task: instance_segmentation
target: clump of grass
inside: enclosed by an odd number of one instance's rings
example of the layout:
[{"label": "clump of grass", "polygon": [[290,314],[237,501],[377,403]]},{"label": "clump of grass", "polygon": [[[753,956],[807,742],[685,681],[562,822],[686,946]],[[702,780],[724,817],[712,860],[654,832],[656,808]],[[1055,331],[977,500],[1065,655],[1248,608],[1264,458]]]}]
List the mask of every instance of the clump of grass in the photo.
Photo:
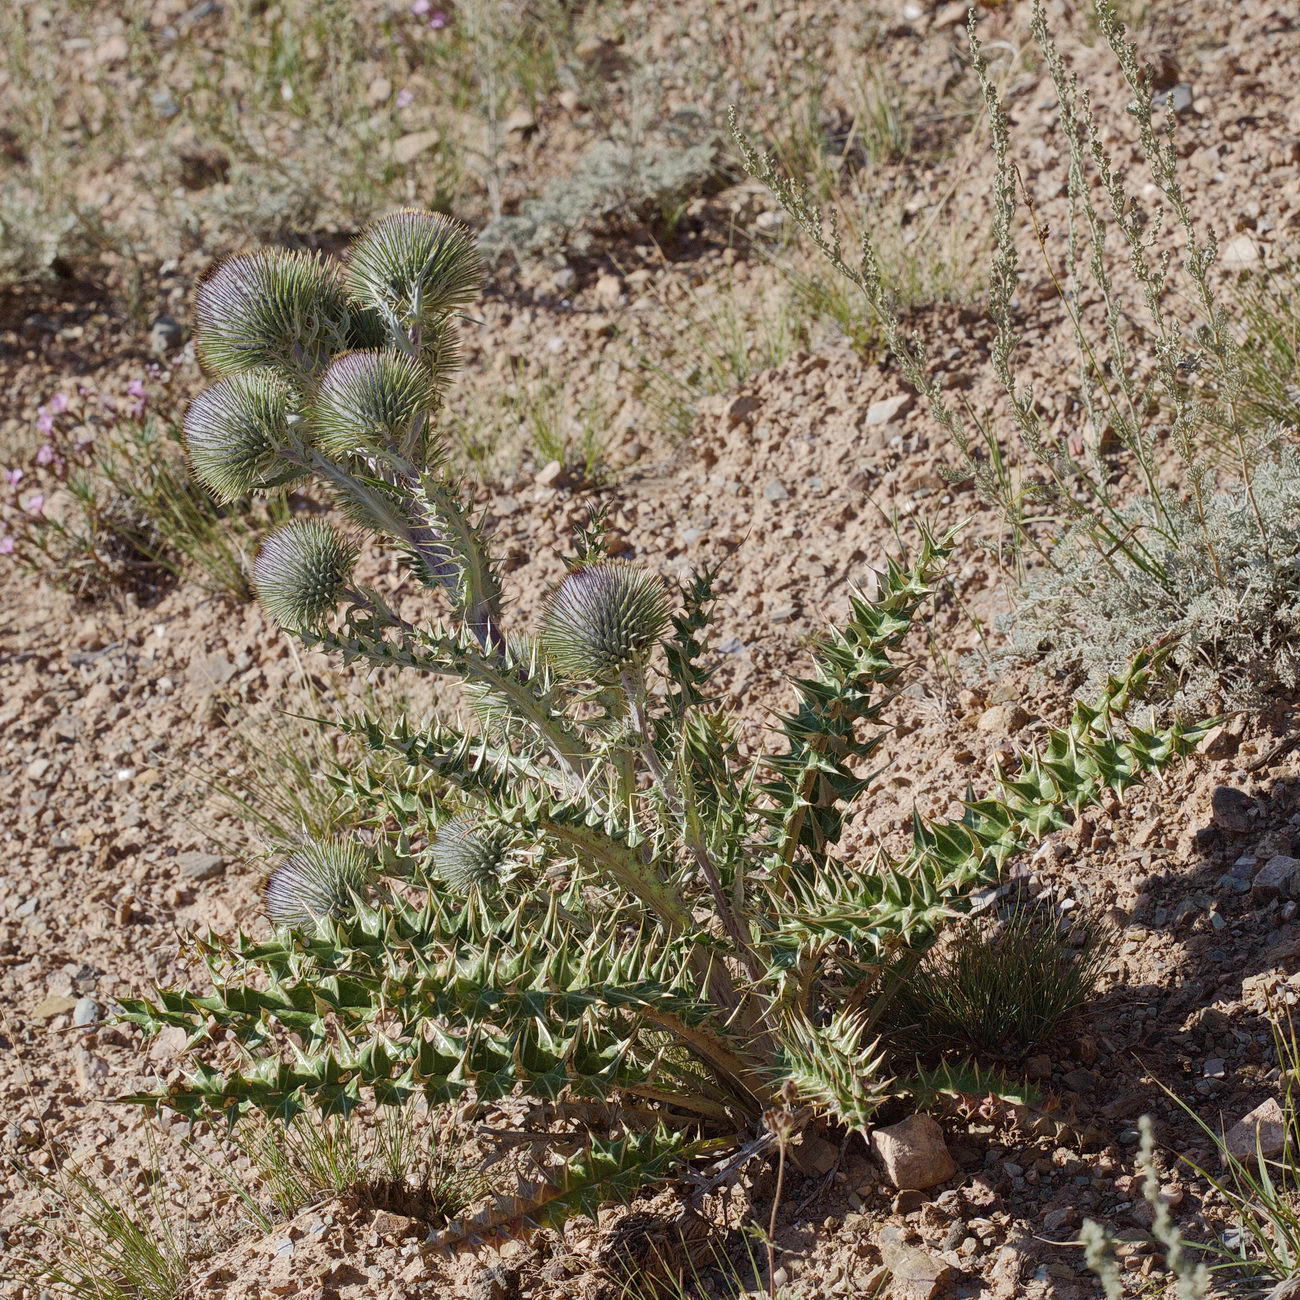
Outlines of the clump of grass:
[{"label": "clump of grass", "polygon": [[190,1262],[198,1250],[194,1234],[166,1201],[158,1182],[149,1196],[142,1199],[66,1164],[55,1176],[37,1179],[49,1209],[25,1227],[36,1239],[31,1255],[10,1251],[12,1277],[42,1296],[62,1296],[77,1300],[179,1300],[188,1282]]},{"label": "clump of grass", "polygon": [[391,1210],[439,1227],[489,1192],[487,1177],[463,1164],[461,1152],[467,1135],[447,1132],[448,1117],[411,1103],[403,1107],[322,1117],[301,1117],[281,1125],[258,1116],[232,1131],[232,1139],[256,1169],[258,1189],[280,1216],[288,1217],[309,1206],[337,1197],[350,1197],[364,1205]]},{"label": "clump of grass", "polygon": [[1062,935],[1055,916],[1041,907],[1021,905],[1004,920],[970,919],[955,926],[942,946],[928,953],[901,986],[891,1012],[895,1026],[893,1038],[900,1048],[923,1052],[1019,1055],[1050,1039],[1066,1020],[1090,1001],[1112,949],[1111,937],[1098,921],[1085,916],[1075,921],[1070,935]]},{"label": "clump of grass", "polygon": [[1296,430],[1300,428],[1300,262],[1290,262],[1249,277],[1240,294],[1247,335],[1241,356],[1245,373],[1242,388],[1242,402],[1258,423]]},{"label": "clump of grass", "polygon": [[600,383],[588,382],[577,391],[550,370],[533,374],[525,363],[517,360],[512,366],[508,383],[472,389],[453,398],[448,413],[448,437],[471,466],[488,473],[514,467],[527,456],[539,467],[556,460],[586,479],[597,477],[606,456],[609,408],[606,394]]},{"label": "clump of grass", "polygon": [[305,843],[330,838],[359,824],[352,801],[331,779],[333,772],[363,766],[362,757],[342,733],[295,716],[283,716],[269,723],[264,719],[231,729],[232,750],[218,768],[194,773],[199,783],[209,791],[222,811],[231,814],[248,829],[259,849],[290,851]]},{"label": "clump of grass", "polygon": [[741,294],[730,280],[719,285],[699,289],[686,285],[672,301],[660,297],[661,312],[641,323],[650,345],[638,350],[636,364],[641,376],[637,391],[657,429],[682,438],[693,431],[701,399],[731,392],[756,373],[779,366],[806,342],[802,321],[778,286],[772,286],[760,300],[751,293]]}]

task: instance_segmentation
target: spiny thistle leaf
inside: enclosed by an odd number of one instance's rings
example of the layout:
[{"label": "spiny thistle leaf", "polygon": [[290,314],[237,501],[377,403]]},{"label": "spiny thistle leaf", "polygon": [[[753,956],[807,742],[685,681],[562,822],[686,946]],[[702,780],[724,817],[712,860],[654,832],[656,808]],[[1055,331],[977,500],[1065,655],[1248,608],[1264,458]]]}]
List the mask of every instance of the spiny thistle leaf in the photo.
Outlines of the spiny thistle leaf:
[{"label": "spiny thistle leaf", "polygon": [[884,1054],[877,1050],[877,1044],[863,1041],[867,1019],[863,1013],[841,1010],[825,1025],[816,1025],[800,1015],[789,1019],[780,1032],[784,1076],[794,1084],[801,1098],[850,1127],[867,1132],[877,1110],[895,1091],[884,1069]]},{"label": "spiny thistle leaf", "polygon": [[295,443],[296,398],[292,387],[276,370],[258,369],[232,375],[199,394],[189,407],[184,420],[184,432],[190,464],[196,477],[225,505],[252,492],[287,483],[301,476],[304,471],[283,459],[282,451]]},{"label": "spiny thistle leaf", "polygon": [[334,360],[323,376],[312,407],[312,428],[319,445],[332,456],[342,457],[377,449],[393,451],[409,459],[425,444],[424,428],[438,392],[438,380],[422,363],[394,349],[350,352]]},{"label": "spiny thistle leaf", "polygon": [[199,359],[206,370],[219,376],[271,366],[296,382],[309,382],[326,367],[331,356],[351,346],[352,311],[340,280],[330,265],[317,255],[299,251],[270,249],[224,259],[213,265],[197,283],[193,305]]},{"label": "spiny thistle leaf", "polygon": [[507,855],[512,837],[505,828],[468,817],[457,817],[442,826],[428,852],[432,874],[456,893],[464,894],[498,883],[508,869]]},{"label": "spiny thistle leaf", "polygon": [[285,627],[296,630],[318,627],[336,608],[351,575],[357,554],[357,545],[328,525],[314,520],[297,520],[286,525],[266,539],[254,564],[254,581],[258,598],[269,614]]},{"label": "spiny thistle leaf", "polygon": [[645,569],[614,561],[604,561],[575,569],[550,593],[543,613],[541,639],[547,656],[559,671],[574,679],[603,683],[615,682],[623,673],[640,670],[668,628],[670,611],[667,593],[660,579]]},{"label": "spiny thistle leaf", "polygon": [[991,1097],[1019,1106],[1031,1107],[1039,1102],[1039,1092],[1026,1082],[1013,1079],[1002,1071],[971,1061],[943,1061],[933,1067],[918,1067],[904,1083],[908,1091],[920,1107],[927,1108],[943,1096],[976,1099]]},{"label": "spiny thistle leaf", "polygon": [[356,896],[363,894],[375,877],[375,864],[369,853],[356,841],[333,841],[307,845],[292,854],[276,868],[265,885],[264,902],[267,913],[274,924],[291,928],[310,926],[325,918],[342,915],[355,906]]},{"label": "spiny thistle leaf", "polygon": [[347,287],[353,298],[374,308],[410,339],[435,327],[441,318],[465,306],[477,296],[483,273],[473,234],[465,226],[448,217],[409,208],[384,217],[365,228],[352,245],[348,260]]},{"label": "spiny thistle leaf", "polygon": [[866,787],[870,779],[855,774],[848,762],[867,760],[880,743],[881,733],[861,741],[856,734],[860,723],[877,721],[900,671],[889,657],[902,643],[918,607],[930,595],[932,579],[950,551],[947,544],[925,533],[918,559],[909,569],[890,559],[874,600],[857,593],[850,597],[850,617],[842,627],[830,630],[815,646],[815,675],[795,682],[800,708],[779,718],[788,752],[764,760],[775,776],[761,787],[772,803],[764,815],[773,827],[772,867],[781,880],[802,849],[816,865],[824,860],[826,846],[840,840],[845,809]]},{"label": "spiny thistle leaf", "polygon": [[648,1183],[662,1180],[694,1156],[720,1144],[688,1140],[661,1127],[648,1132],[631,1134],[609,1141],[593,1139],[586,1151],[554,1168],[544,1171],[546,1181],[522,1187],[516,1195],[500,1197],[496,1203],[479,1214],[455,1221],[429,1239],[444,1250],[494,1237],[512,1236],[541,1227],[557,1228],[574,1216],[594,1217],[602,1204],[630,1202]]}]

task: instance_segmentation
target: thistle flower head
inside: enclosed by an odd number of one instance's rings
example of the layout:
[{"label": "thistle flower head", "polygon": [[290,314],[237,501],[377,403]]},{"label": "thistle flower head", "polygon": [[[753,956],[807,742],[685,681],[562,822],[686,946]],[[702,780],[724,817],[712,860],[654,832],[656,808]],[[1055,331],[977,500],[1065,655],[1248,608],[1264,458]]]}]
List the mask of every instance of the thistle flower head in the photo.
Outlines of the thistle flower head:
[{"label": "thistle flower head", "polygon": [[310,520],[296,520],[267,537],[254,563],[254,582],[258,598],[268,613],[285,627],[293,630],[319,627],[334,610],[350,577],[357,553],[356,545],[329,525]]},{"label": "thistle flower head", "polygon": [[432,874],[455,893],[463,894],[499,881],[502,876],[510,841],[509,832],[503,827],[487,825],[465,815],[451,819],[441,827],[430,848],[430,863]]},{"label": "thistle flower head", "polygon": [[198,395],[185,414],[184,431],[190,462],[195,475],[222,503],[229,503],[250,492],[286,482],[298,474],[278,453],[290,441],[295,402],[292,388],[275,370],[259,369],[229,376]]},{"label": "thistle flower head", "polygon": [[565,676],[598,682],[613,682],[623,673],[641,668],[668,627],[670,612],[667,592],[657,576],[640,567],[612,561],[602,561],[573,570],[549,595],[543,612],[541,640],[549,659]]},{"label": "thistle flower head", "polygon": [[423,446],[429,411],[437,396],[437,380],[427,367],[395,349],[350,352],[334,360],[322,379],[313,408],[314,431],[322,448],[337,457],[376,447],[390,449],[412,458]]},{"label": "thistle flower head", "polygon": [[294,928],[307,927],[322,919],[345,915],[355,905],[354,896],[364,892],[376,875],[373,861],[361,845],[352,841],[331,841],[306,845],[286,858],[270,877],[264,890],[264,906],[273,924]]},{"label": "thistle flower head", "polygon": [[394,319],[403,329],[427,332],[445,315],[471,302],[479,290],[481,266],[472,232],[449,217],[408,208],[374,222],[362,231],[350,249],[347,277],[347,289],[354,299],[378,310],[385,318]]},{"label": "thistle flower head", "polygon": [[272,367],[299,381],[310,380],[324,368],[331,356],[349,346],[352,312],[337,274],[319,256],[298,251],[270,249],[222,259],[207,271],[196,286],[193,307],[199,358],[206,370],[221,376],[258,367]]}]

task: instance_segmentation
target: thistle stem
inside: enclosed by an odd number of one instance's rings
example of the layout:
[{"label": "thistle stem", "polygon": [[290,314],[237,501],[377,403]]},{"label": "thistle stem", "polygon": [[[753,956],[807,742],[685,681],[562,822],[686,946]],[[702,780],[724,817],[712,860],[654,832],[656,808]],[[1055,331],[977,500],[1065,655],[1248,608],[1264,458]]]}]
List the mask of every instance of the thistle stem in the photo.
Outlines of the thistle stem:
[{"label": "thistle stem", "polygon": [[641,743],[641,756],[656,786],[660,791],[672,816],[681,823],[683,841],[700,871],[712,896],[719,919],[741,958],[750,977],[758,982],[763,976],[763,967],[740,928],[707,849],[694,830],[675,782],[664,768],[656,750],[645,706],[645,680],[643,670],[637,669],[623,672],[620,682],[628,700],[629,719]]}]

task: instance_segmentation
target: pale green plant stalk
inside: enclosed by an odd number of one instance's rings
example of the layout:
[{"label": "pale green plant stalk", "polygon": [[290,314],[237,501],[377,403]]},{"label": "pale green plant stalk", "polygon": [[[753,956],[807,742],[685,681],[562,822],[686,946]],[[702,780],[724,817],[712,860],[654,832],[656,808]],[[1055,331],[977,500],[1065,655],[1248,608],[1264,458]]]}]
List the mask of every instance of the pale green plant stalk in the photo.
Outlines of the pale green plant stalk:
[{"label": "pale green plant stalk", "polygon": [[[1154,1126],[1149,1116],[1139,1118],[1140,1141],[1138,1166],[1143,1178],[1143,1196],[1152,1211],[1151,1235],[1164,1248],[1168,1268],[1175,1281],[1177,1300],[1206,1300],[1210,1292],[1211,1276],[1207,1266],[1192,1262],[1184,1239],[1172,1220],[1169,1207],[1160,1194],[1160,1176],[1155,1160]],[[1100,1279],[1107,1300],[1123,1300],[1125,1293],[1121,1270],[1115,1257],[1113,1238],[1096,1221],[1086,1220],[1080,1233],[1088,1266]]]},{"label": "pale green plant stalk", "polygon": [[1285,1292],[1286,1284],[1300,1279],[1300,1132],[1300,1046],[1290,1008],[1268,1008],[1281,1081],[1279,1101],[1282,1114],[1283,1140],[1281,1151],[1264,1153],[1261,1135],[1257,1133],[1254,1152],[1244,1158],[1229,1147],[1223,1128],[1209,1122],[1166,1088],[1170,1096],[1211,1141],[1221,1164],[1221,1172],[1209,1171],[1184,1158],[1185,1162],[1224,1200],[1235,1219],[1235,1239],[1221,1238],[1195,1248],[1216,1262],[1213,1269]]},{"label": "pale green plant stalk", "polygon": [[[1131,110],[1147,164],[1182,236],[1181,267],[1193,299],[1207,321],[1192,349],[1167,304],[1176,290],[1172,254],[1154,251],[1162,225],[1158,215],[1148,229],[1097,133],[1090,100],[1065,69],[1039,3],[1031,26],[1056,88],[1062,133],[1067,147],[1070,218],[1067,226],[1064,280],[1052,264],[1038,220],[1026,198],[1026,213],[1065,311],[1081,374],[1077,391],[1098,448],[1110,430],[1133,457],[1160,518],[1172,499],[1155,474],[1157,435],[1147,408],[1157,396],[1169,413],[1169,425],[1203,529],[1207,504],[1204,434],[1209,412],[1185,376],[1198,348],[1216,359],[1225,374],[1219,399],[1248,494],[1258,450],[1234,409],[1241,378],[1240,349],[1210,279],[1217,249],[1214,237],[1199,234],[1177,176],[1177,150],[1167,131],[1154,124],[1151,93],[1109,0],[1095,0],[1100,27],[1135,97]],[[955,407],[930,376],[928,351],[921,337],[904,331],[876,242],[864,232],[856,265],[845,254],[834,209],[827,223],[809,193],[743,137],[733,114],[732,128],[748,170],[765,183],[834,268],[860,289],[878,320],[885,344],[950,440],[982,496],[1001,511],[1016,539],[1051,567],[1056,561],[1036,535],[1035,514],[1049,504],[1082,529],[1100,563],[1112,566],[1116,552],[1167,586],[1174,580],[1115,500],[1098,449],[1086,460],[1047,433],[1035,394],[1023,385],[1014,365],[1021,339],[1012,305],[1022,278],[1016,231],[1021,189],[1000,93],[971,20],[972,65],[983,96],[995,163],[988,310],[996,328],[991,364],[1005,391],[1019,443],[1046,477],[1046,485],[1016,485],[995,429],[987,417]],[[1148,317],[1154,375],[1150,378],[1123,334],[1130,316],[1104,251],[1108,220],[1120,230],[1129,251],[1128,265]],[[1105,341],[1091,339],[1075,307],[1086,273],[1106,303]],[[1104,218],[1092,197],[1089,169],[1100,179],[1108,210]],[[1255,516],[1265,556],[1270,544],[1269,530],[1257,508]]]},{"label": "pale green plant stalk", "polygon": [[[1274,688],[1289,689],[1300,661],[1291,587],[1299,541],[1294,524],[1295,455],[1276,426],[1261,426],[1245,352],[1217,289],[1215,238],[1195,223],[1180,180],[1173,118],[1157,119],[1152,89],[1110,0],[1093,0],[1099,27],[1134,98],[1128,107],[1157,202],[1138,203],[1129,169],[1115,165],[1090,98],[1066,66],[1037,2],[1030,27],[1056,92],[1067,179],[1067,211],[1059,260],[1017,169],[1002,93],[971,20],[968,44],[991,138],[994,172],[987,310],[995,331],[990,365],[1005,394],[1005,418],[956,405],[931,377],[926,342],[904,329],[876,239],[865,234],[855,263],[845,254],[835,211],[826,221],[810,195],[731,125],[749,171],[767,185],[834,269],[862,292],[906,380],[920,393],[957,453],[953,478],[967,478],[1003,519],[1021,563],[1032,554],[1039,571],[1025,575],[1019,602],[1009,618],[1014,655],[1038,658],[1096,684],[1141,645],[1174,644],[1164,694],[1175,709],[1255,707]],[[1066,411],[1065,433],[1018,365],[1027,338],[1020,308],[1022,232],[1036,243],[1057,298],[1078,377],[1071,394],[1085,430]],[[1144,495],[1123,499],[1114,485],[1124,467],[1137,475]],[[1093,322],[1083,304],[1100,297],[1103,320]],[[1177,472],[1170,481],[1164,447],[1173,447]],[[1123,252],[1118,259],[1106,246],[1117,232]]]}]

